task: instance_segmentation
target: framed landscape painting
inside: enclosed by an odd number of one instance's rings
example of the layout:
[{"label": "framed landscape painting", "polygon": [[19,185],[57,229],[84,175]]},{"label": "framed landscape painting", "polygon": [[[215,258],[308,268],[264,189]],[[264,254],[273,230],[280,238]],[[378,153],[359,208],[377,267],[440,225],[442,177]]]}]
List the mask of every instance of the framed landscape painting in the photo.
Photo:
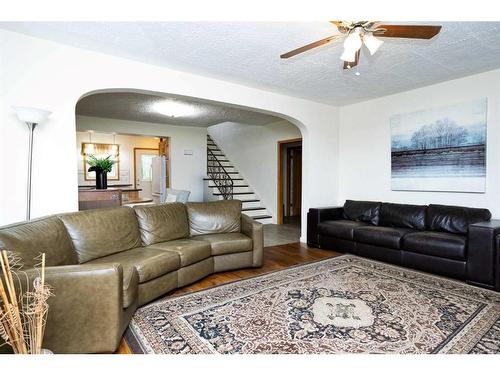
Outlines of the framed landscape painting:
[{"label": "framed landscape painting", "polygon": [[470,192],[484,193],[486,181],[486,150],[487,128],[487,98],[481,98],[476,100],[435,108],[408,113],[395,115],[390,118],[391,134],[391,182],[392,190],[421,191]]}]

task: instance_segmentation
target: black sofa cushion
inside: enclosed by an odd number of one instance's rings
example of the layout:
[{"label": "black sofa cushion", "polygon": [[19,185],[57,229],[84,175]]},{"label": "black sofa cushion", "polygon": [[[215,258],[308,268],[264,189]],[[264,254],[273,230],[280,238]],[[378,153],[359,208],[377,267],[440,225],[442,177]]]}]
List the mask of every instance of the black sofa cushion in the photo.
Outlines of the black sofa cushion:
[{"label": "black sofa cushion", "polygon": [[466,262],[464,261],[432,256],[411,252],[401,251],[402,257],[401,263],[403,266],[421,270],[427,272],[433,273],[462,280],[466,279]]},{"label": "black sofa cushion", "polygon": [[350,240],[354,240],[354,228],[362,226],[366,226],[366,223],[353,221],[349,220],[333,220],[329,221],[321,222],[318,226],[317,234],[321,235],[343,239]]},{"label": "black sofa cushion", "polygon": [[427,213],[427,229],[433,231],[439,231],[467,235],[468,225],[484,221],[487,221],[491,219],[491,215],[490,210],[478,208],[472,208],[456,206],[436,205],[432,204],[428,206]]},{"label": "black sofa cushion", "polygon": [[465,260],[467,239],[466,236],[455,234],[440,232],[421,231],[407,234],[403,239],[402,250],[433,256],[458,260]]},{"label": "black sofa cushion", "polygon": [[393,249],[388,248],[371,244],[366,244],[357,242],[355,251],[353,251],[353,254],[395,264],[401,264],[402,252],[401,250]]},{"label": "black sofa cushion", "polygon": [[344,211],[343,214],[344,218],[355,221],[360,221],[372,224],[374,225],[378,225],[379,219],[379,214],[381,202],[364,201],[360,201],[346,200],[346,201],[343,207]]},{"label": "black sofa cushion", "polygon": [[400,249],[403,236],[414,231],[414,230],[407,228],[384,227],[380,226],[363,226],[354,229],[354,240],[357,242],[385,247],[393,249]]},{"label": "black sofa cushion", "polygon": [[427,206],[423,205],[413,205],[389,203],[382,203],[380,210],[380,221],[379,225],[387,227],[397,227],[410,228],[420,230],[425,230],[426,226],[426,214]]}]

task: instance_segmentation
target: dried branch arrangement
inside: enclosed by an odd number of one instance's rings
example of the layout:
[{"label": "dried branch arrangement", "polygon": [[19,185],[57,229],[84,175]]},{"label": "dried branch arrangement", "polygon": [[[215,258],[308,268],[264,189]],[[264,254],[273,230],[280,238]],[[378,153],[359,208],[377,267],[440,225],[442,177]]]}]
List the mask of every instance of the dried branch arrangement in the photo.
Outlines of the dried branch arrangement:
[{"label": "dried branch arrangement", "polygon": [[[42,344],[48,309],[47,299],[52,295],[51,288],[45,282],[45,254],[41,254],[40,263],[33,270],[34,274],[30,274],[21,270],[22,266],[20,259],[10,252],[2,250],[0,257],[0,261],[2,272],[0,276],[0,336],[7,345],[11,346],[15,354],[40,354],[42,350]],[[27,289],[23,292],[23,286]]]}]

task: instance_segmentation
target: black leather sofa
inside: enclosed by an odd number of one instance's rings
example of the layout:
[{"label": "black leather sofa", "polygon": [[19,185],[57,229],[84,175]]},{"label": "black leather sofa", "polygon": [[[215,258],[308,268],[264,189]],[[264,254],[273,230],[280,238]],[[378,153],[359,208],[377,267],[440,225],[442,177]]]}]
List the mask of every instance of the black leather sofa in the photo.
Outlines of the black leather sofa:
[{"label": "black leather sofa", "polygon": [[343,207],[311,208],[308,213],[307,241],[309,246],[350,253],[462,280],[474,285],[500,291],[500,220],[491,220],[491,212],[486,209],[439,205],[413,205],[364,201],[347,200]]}]

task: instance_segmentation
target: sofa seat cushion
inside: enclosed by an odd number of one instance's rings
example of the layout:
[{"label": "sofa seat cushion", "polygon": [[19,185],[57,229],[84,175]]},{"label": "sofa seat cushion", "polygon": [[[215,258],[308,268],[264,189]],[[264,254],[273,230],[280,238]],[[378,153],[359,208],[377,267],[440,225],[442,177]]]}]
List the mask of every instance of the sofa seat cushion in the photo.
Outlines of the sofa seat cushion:
[{"label": "sofa seat cushion", "polygon": [[354,240],[357,242],[395,249],[400,249],[402,244],[402,238],[409,233],[413,233],[413,230],[408,228],[389,227],[373,226],[362,226],[354,229]]},{"label": "sofa seat cushion", "polygon": [[366,226],[367,224],[363,222],[347,220],[331,220],[319,223],[317,229],[318,234],[326,236],[344,239],[349,240],[354,240],[354,229],[358,227]]},{"label": "sofa seat cushion", "polygon": [[459,260],[465,260],[467,238],[465,236],[448,233],[423,231],[425,232],[417,232],[406,235],[403,240],[403,250],[427,255]]},{"label": "sofa seat cushion", "polygon": [[201,240],[189,239],[178,240],[158,243],[149,246],[146,248],[159,249],[166,252],[176,254],[180,257],[180,266],[183,267],[193,264],[210,257],[211,255],[211,248],[210,243]]},{"label": "sofa seat cushion", "polygon": [[209,242],[211,246],[211,251],[212,255],[221,255],[242,252],[251,251],[253,247],[252,239],[241,233],[225,233],[223,234],[218,234],[202,235],[194,237],[195,239]]},{"label": "sofa seat cushion", "polygon": [[139,279],[139,283],[144,283],[180,268],[180,260],[178,254],[157,249],[145,247],[140,247],[103,257],[87,263],[117,263],[121,264],[125,273],[129,271],[127,269],[136,268]]}]

